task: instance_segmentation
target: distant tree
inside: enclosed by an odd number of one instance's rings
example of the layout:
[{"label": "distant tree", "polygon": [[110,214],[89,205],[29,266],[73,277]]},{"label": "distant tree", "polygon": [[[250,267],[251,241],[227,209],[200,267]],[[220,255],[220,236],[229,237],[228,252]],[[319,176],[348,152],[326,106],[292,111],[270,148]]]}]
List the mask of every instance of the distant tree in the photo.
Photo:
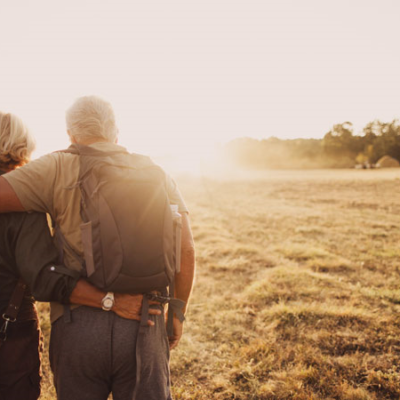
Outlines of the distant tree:
[{"label": "distant tree", "polygon": [[400,126],[398,120],[395,120],[390,123],[380,123],[376,125],[379,129],[378,134],[373,142],[372,159],[371,161],[375,163],[384,155],[388,155],[397,159],[400,160]]},{"label": "distant tree", "polygon": [[375,140],[377,136],[381,134],[382,128],[382,123],[378,120],[374,120],[366,125],[363,129],[363,133],[364,143],[366,145],[372,145]]},{"label": "distant tree", "polygon": [[323,152],[333,160],[329,165],[341,167],[347,166],[351,167],[356,158],[357,154],[363,151],[363,146],[362,139],[358,136],[353,136],[353,124],[347,121],[343,123],[334,125],[332,129],[323,137],[322,144]]}]

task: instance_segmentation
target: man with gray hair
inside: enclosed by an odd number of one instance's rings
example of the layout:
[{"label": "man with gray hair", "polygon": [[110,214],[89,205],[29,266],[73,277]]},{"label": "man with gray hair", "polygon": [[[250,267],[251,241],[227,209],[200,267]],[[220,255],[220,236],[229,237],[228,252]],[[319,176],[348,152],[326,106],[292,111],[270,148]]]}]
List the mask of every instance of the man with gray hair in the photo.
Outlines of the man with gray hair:
[{"label": "man with gray hair", "polygon": [[[158,400],[171,399],[169,371],[169,349],[177,346],[183,331],[183,324],[176,314],[173,319],[173,334],[168,337],[165,329],[164,314],[148,316],[156,324],[138,339],[140,322],[124,319],[108,311],[114,295],[110,292],[103,300],[103,310],[97,310],[87,307],[74,305],[65,309],[60,304],[52,303],[51,310],[52,330],[50,348],[50,358],[58,399],[62,400],[81,399],[106,400],[111,392],[115,400],[134,399]],[[80,156],[68,151],[49,154],[0,178],[0,212],[21,211],[34,211],[50,213],[61,233],[65,266],[73,270],[81,271],[82,267],[76,254],[84,258],[83,237],[81,233],[82,220],[81,209],[82,194],[78,182],[80,174]],[[66,113],[67,129],[72,144],[84,146],[99,154],[103,152],[111,166],[115,162],[113,155],[118,153],[118,163],[135,170],[141,162],[152,163],[147,157],[129,154],[124,148],[116,144],[118,132],[111,104],[96,96],[80,97]],[[174,296],[186,303],[183,310],[185,314],[193,283],[195,266],[194,255],[194,245],[190,227],[187,208],[175,183],[169,176],[165,175],[165,181],[169,202],[177,205],[182,218],[181,267],[174,280]]]}]

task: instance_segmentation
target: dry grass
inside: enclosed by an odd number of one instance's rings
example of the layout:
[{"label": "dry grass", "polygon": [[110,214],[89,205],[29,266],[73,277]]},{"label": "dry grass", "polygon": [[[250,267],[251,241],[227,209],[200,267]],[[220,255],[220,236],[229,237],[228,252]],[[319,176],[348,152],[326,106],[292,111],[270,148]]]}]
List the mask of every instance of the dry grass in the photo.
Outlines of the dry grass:
[{"label": "dry grass", "polygon": [[[197,281],[187,322],[185,335],[178,349],[173,352],[171,361],[174,398],[180,399],[400,399],[400,245],[400,171],[333,171],[273,172],[229,179],[179,178],[180,187],[191,209],[191,217],[197,248]],[[54,399],[54,394],[47,379],[42,399]],[[48,322],[43,326],[48,339]],[[49,377],[48,366],[45,362],[45,374]]]}]

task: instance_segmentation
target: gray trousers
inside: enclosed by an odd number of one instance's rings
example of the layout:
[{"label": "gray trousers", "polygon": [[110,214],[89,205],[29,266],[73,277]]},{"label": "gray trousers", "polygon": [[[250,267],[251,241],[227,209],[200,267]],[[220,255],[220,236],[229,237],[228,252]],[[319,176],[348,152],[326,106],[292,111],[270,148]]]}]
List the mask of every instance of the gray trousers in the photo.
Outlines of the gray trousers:
[{"label": "gray trousers", "polygon": [[171,400],[169,368],[169,348],[163,313],[159,316],[149,316],[156,324],[152,327],[145,327],[143,333],[139,331],[139,322],[121,318],[112,312],[81,306],[64,315],[53,324],[51,333],[50,348],[50,364],[53,372],[56,391],[58,400],[106,400],[111,392],[114,400]]}]

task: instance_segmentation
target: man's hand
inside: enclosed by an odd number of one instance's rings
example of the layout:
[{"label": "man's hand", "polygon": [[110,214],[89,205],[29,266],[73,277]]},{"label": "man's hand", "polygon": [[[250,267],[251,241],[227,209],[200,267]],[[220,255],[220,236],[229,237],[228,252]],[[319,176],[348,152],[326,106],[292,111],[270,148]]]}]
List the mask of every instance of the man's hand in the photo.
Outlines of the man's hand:
[{"label": "man's hand", "polygon": [[[111,310],[115,312],[119,316],[123,318],[140,321],[141,317],[141,311],[142,307],[143,295],[139,294],[132,295],[128,294],[115,293],[115,302],[113,307]],[[149,315],[161,315],[161,309],[156,309],[149,307]],[[148,326],[154,326],[154,322],[148,319]],[[155,301],[149,301],[150,305],[159,303]]]},{"label": "man's hand", "polygon": [[174,317],[173,320],[173,335],[169,337],[168,338],[169,342],[169,346],[171,350],[175,348],[178,344],[182,336],[183,332],[183,322],[180,322],[179,318]]}]

